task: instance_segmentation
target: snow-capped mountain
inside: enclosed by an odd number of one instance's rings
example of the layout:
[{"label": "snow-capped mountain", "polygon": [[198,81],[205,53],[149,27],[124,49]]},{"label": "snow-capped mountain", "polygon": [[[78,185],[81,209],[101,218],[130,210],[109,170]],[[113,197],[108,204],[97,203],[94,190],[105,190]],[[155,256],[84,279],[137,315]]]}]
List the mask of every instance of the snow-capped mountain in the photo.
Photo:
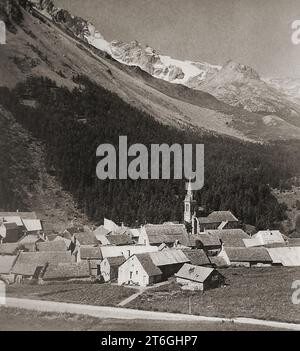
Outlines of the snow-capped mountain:
[{"label": "snow-capped mountain", "polygon": [[153,76],[174,83],[188,85],[188,81],[196,82],[200,82],[206,79],[207,77],[221,69],[221,66],[213,65],[206,63],[176,60],[168,56],[158,54],[154,49],[149,46],[144,46],[140,43],[136,41],[126,43],[119,41],[107,42],[93,24],[79,17],[73,16],[67,11],[55,7],[52,0],[36,0],[32,2],[37,9],[44,15],[63,26],[79,38],[86,41],[96,48],[107,53],[121,63],[131,66],[136,66],[140,68]]},{"label": "snow-capped mountain", "polygon": [[287,95],[296,103],[300,103],[300,78],[268,78],[264,79],[266,83],[278,90]]}]

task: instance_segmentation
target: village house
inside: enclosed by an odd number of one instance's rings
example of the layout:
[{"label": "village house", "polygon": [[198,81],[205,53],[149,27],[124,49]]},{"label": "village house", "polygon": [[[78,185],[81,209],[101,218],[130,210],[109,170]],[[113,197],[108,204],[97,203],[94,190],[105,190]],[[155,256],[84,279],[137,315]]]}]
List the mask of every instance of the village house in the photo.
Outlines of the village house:
[{"label": "village house", "polygon": [[270,255],[267,250],[268,249],[262,248],[248,248],[232,247],[228,247],[224,249],[230,261],[230,265],[236,267],[267,267],[272,265],[273,261]]},{"label": "village house", "polygon": [[224,276],[219,273],[218,271],[213,268],[192,265],[190,264],[184,264],[182,268],[175,274],[176,282],[183,286],[183,289],[188,290],[196,290],[205,291],[209,289],[217,288],[225,284],[225,280]]},{"label": "village house", "polygon": [[300,247],[295,246],[292,247],[288,247],[268,248],[266,249],[272,259],[273,263],[273,265],[280,265],[288,267],[300,266]]},{"label": "village house", "polygon": [[36,250],[42,252],[54,252],[67,251],[68,249],[66,243],[62,240],[58,241],[44,241],[46,242],[40,241],[36,242]]},{"label": "village house", "polygon": [[49,263],[51,264],[46,263],[44,270],[41,274],[39,278],[46,282],[52,281],[72,281],[76,280],[85,281],[90,280],[91,276],[90,268],[88,261],[84,261],[77,263]]},{"label": "village house", "polygon": [[117,280],[118,276],[118,272],[119,268],[126,260],[123,256],[118,256],[116,257],[108,257],[103,260],[100,264],[100,269],[101,275],[103,278],[105,282],[107,282]]},{"label": "village house", "polygon": [[3,256],[0,256],[0,280],[2,280],[7,283],[11,283],[14,282],[14,277],[11,273],[13,266],[17,258],[17,256],[8,255],[10,256],[1,255]]},{"label": "village house", "polygon": [[111,257],[124,256],[126,259],[135,254],[138,254],[151,252],[155,252],[159,251],[157,246],[143,245],[126,245],[124,246],[101,246],[100,248],[102,256],[103,259],[109,257]]},{"label": "village house", "polygon": [[189,260],[192,265],[199,266],[211,266],[211,262],[205,251],[200,249],[195,250],[189,249],[183,249],[182,251],[184,254]]},{"label": "village house", "polygon": [[181,250],[171,249],[167,249],[160,251],[134,255],[130,257],[119,267],[118,278],[118,285],[131,284],[145,286],[156,283],[160,281],[165,280],[172,276],[181,268],[184,263],[190,262]]},{"label": "village house", "polygon": [[220,240],[218,236],[214,235],[210,235],[206,233],[203,233],[199,234],[191,235],[190,238],[191,247],[198,249],[201,249],[205,251],[207,255],[212,256],[214,256],[218,254],[221,250],[222,245]]},{"label": "village house", "polygon": [[68,251],[61,251],[59,252],[20,252],[14,265],[12,269],[12,274],[15,274],[17,281],[21,281],[24,279],[38,279],[44,268],[47,262],[48,264],[67,263],[71,263],[71,253]]},{"label": "village house", "polygon": [[286,240],[288,239],[281,232],[277,230],[267,230],[263,231],[260,231],[247,240],[244,240],[245,246],[248,247],[262,246],[276,244],[280,244],[284,245]]},{"label": "village house", "polygon": [[160,225],[147,224],[141,228],[139,240],[139,244],[142,245],[160,246],[163,243],[170,247],[175,247],[179,245],[189,247],[189,236],[186,230],[185,225],[181,224],[158,224]]},{"label": "village house", "polygon": [[206,232],[207,234],[211,236],[219,239],[222,244],[226,247],[245,247],[244,239],[248,239],[250,238],[248,234],[241,229],[224,229],[220,230],[210,230]]},{"label": "village house", "polygon": [[101,273],[100,268],[100,264],[103,258],[101,250],[101,248],[97,246],[98,247],[88,246],[81,246],[80,249],[80,261],[84,261],[84,260],[88,262],[90,267],[90,272],[93,277],[100,277]]}]

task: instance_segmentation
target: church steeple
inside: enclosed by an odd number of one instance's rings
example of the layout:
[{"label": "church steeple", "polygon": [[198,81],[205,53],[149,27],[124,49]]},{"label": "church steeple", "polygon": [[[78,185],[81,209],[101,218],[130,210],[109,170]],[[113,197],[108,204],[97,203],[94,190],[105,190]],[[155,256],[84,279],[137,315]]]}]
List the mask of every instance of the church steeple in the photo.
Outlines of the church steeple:
[{"label": "church steeple", "polygon": [[189,179],[189,182],[187,186],[187,191],[184,202],[184,221],[187,223],[192,223],[192,219],[196,208],[196,202],[193,197],[193,193],[191,179]]}]

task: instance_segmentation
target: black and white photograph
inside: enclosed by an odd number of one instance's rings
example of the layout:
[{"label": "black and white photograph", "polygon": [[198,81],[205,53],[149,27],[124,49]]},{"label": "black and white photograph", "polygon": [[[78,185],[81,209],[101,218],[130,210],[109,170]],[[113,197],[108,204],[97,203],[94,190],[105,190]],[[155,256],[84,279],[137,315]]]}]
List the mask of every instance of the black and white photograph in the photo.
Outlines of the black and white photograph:
[{"label": "black and white photograph", "polygon": [[[201,341],[197,332],[300,331],[300,0],[0,0],[0,332],[48,331],[96,332],[98,349],[117,346],[124,351],[138,346],[198,348]],[[147,332],[147,337],[142,339],[134,332]]]}]

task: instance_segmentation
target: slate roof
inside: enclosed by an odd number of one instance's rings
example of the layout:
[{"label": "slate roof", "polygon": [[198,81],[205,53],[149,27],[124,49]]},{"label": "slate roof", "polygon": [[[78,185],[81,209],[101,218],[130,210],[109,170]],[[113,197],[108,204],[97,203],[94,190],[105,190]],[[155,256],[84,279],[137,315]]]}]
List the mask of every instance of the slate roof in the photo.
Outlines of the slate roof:
[{"label": "slate roof", "polygon": [[0,274],[10,274],[12,268],[17,256],[0,256]]},{"label": "slate roof", "polygon": [[214,235],[221,240],[225,247],[245,247],[245,243],[244,243],[243,239],[250,239],[250,238],[247,233],[246,233],[241,229],[224,229],[220,230],[209,230],[206,232],[210,235]]},{"label": "slate roof", "polygon": [[189,260],[186,255],[182,252],[182,250],[171,249],[167,249],[162,251],[154,252],[149,253],[150,256],[154,264],[159,267],[163,266],[189,262]]},{"label": "slate roof", "polygon": [[63,251],[67,251],[67,247],[66,243],[62,240],[58,240],[56,241],[40,242],[36,243],[37,252],[38,251],[50,251],[54,252]]},{"label": "slate roof", "polygon": [[115,257],[109,257],[105,259],[109,262],[110,266],[114,267],[118,267],[123,264],[126,260],[124,257],[125,256],[119,256]]},{"label": "slate roof", "polygon": [[19,244],[17,243],[3,243],[5,244],[0,244],[0,255],[13,255],[17,253],[19,249]]},{"label": "slate roof", "polygon": [[153,262],[149,253],[145,253],[141,254],[137,254],[136,256],[139,261],[147,274],[151,277],[152,276],[157,276],[162,274],[162,272]]},{"label": "slate roof", "polygon": [[187,250],[182,250],[184,254],[189,260],[192,265],[200,266],[203,265],[211,265],[210,259],[209,259],[204,250],[198,249],[194,250],[190,250],[186,249]]},{"label": "slate roof", "polygon": [[267,250],[268,249],[262,248],[241,248],[233,247],[229,248],[229,247],[225,249],[225,251],[228,257],[231,262],[255,262],[268,263],[272,263],[272,259]]},{"label": "slate roof", "polygon": [[192,235],[190,236],[190,240],[192,244],[192,246],[196,246],[198,240],[202,245],[204,247],[220,247],[221,245],[221,243],[217,235],[211,235],[203,233],[204,234]]},{"label": "slate roof", "polygon": [[69,263],[51,264],[47,267],[45,272],[43,276],[43,280],[49,280],[72,279],[76,279],[89,278],[90,276],[90,272],[89,265],[87,261],[81,261],[83,262],[75,263]]},{"label": "slate roof", "polygon": [[99,247],[87,246],[82,246],[81,245],[80,250],[81,259],[96,259],[101,260],[103,259],[101,250]]},{"label": "slate roof", "polygon": [[209,222],[238,222],[239,220],[229,211],[215,211],[211,213],[210,213],[207,218],[211,221]]},{"label": "slate roof", "polygon": [[214,269],[212,268],[205,267],[192,265],[190,264],[184,264],[182,268],[175,274],[175,277],[186,279],[195,282],[203,283],[214,271]]},{"label": "slate roof", "polygon": [[99,244],[99,243],[94,234],[92,233],[94,232],[80,232],[75,234],[75,238],[78,240],[81,245],[95,245]]},{"label": "slate roof", "polygon": [[34,275],[36,268],[43,266],[47,263],[51,264],[66,263],[71,262],[71,253],[66,251],[66,252],[21,252],[18,257],[16,262],[11,272],[19,275],[30,276]]},{"label": "slate roof", "polygon": [[129,235],[125,234],[108,234],[106,237],[110,244],[113,245],[120,246],[125,245],[129,245],[134,243],[132,239]]},{"label": "slate roof", "polygon": [[184,225],[180,224],[164,224],[162,225],[145,225],[144,228],[148,237],[150,244],[162,244],[160,243],[172,244],[178,241],[180,244],[188,246],[189,242],[188,234]]}]

